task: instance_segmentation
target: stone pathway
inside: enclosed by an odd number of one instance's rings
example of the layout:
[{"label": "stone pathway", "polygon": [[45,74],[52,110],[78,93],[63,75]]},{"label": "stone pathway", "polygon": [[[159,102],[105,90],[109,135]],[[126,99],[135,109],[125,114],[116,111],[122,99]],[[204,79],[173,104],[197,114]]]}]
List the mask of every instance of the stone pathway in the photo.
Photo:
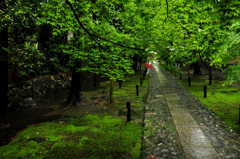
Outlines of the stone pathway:
[{"label": "stone pathway", "polygon": [[[191,96],[173,77],[163,70],[160,71],[157,62],[154,65],[154,70],[150,71],[149,90],[149,94],[145,114],[145,118],[144,123],[145,125],[143,139],[143,152],[142,159],[161,158],[176,158],[199,159],[237,158],[240,158],[240,137],[234,133],[229,132],[224,129],[226,127],[224,123],[196,99]],[[202,121],[207,119],[207,122]]]},{"label": "stone pathway", "polygon": [[155,64],[155,66],[159,81],[170,110],[173,120],[177,129],[177,131],[187,159],[194,159],[192,158],[201,159],[210,159],[219,158],[217,154],[217,153],[208,140],[204,134],[200,127],[193,118],[191,114],[189,112],[186,106],[183,105],[183,104],[176,93],[175,93],[171,87],[163,74],[158,68],[157,64]]}]

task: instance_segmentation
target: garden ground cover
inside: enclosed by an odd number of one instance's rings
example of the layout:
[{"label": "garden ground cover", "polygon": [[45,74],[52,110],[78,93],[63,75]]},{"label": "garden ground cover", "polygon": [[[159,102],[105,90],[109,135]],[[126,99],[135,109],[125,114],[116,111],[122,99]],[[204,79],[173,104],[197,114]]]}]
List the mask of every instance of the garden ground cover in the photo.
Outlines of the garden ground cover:
[{"label": "garden ground cover", "polygon": [[[143,81],[143,86],[140,86],[140,95],[136,97],[136,84],[140,84],[140,73],[127,78],[120,90],[117,84],[115,84],[114,93],[114,103],[109,105],[108,98],[108,91],[109,81],[101,83],[101,88],[95,91],[83,92],[83,98],[79,105],[69,109],[64,112],[58,111],[63,117],[52,121],[34,124],[19,132],[16,135],[9,144],[0,147],[0,158],[48,158],[55,159],[67,158],[71,159],[78,158],[95,159],[102,158],[106,159],[115,158],[140,158],[142,135],[142,123],[144,104],[145,106],[144,99],[146,98],[147,88],[147,79]],[[131,101],[132,113],[132,122],[126,122],[126,111],[125,109],[127,101]],[[103,92],[105,92],[106,101],[98,102],[98,96],[103,97]],[[93,101],[93,99],[91,95],[97,96]],[[85,103],[85,107],[80,105]]]}]

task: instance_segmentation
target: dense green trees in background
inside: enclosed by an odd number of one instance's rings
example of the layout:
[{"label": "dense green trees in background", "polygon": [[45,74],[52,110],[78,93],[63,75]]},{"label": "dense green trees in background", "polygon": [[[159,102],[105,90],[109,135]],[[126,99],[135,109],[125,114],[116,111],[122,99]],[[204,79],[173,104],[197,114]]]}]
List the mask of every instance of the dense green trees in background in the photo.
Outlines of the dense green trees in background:
[{"label": "dense green trees in background", "polygon": [[[240,9],[240,2],[236,0],[230,1],[225,1],[223,0],[210,2],[208,1],[187,1],[182,0],[178,1],[165,1],[161,8],[161,12],[157,11],[155,18],[153,19],[156,29],[151,29],[154,31],[151,38],[156,40],[149,48],[156,51],[160,57],[169,69],[180,69],[175,67],[176,63],[182,63],[185,67],[200,62],[204,63],[209,71],[209,77],[211,80],[211,71],[212,67],[221,69],[225,67],[229,61],[239,56],[239,46]],[[239,80],[239,76],[229,76],[227,83],[235,82]],[[239,63],[238,65],[232,66],[231,69],[227,69],[227,75],[230,75],[233,70],[237,70],[239,67]],[[164,12],[164,7],[167,8]]]},{"label": "dense green trees in background", "polygon": [[[209,78],[211,83],[211,70],[213,67],[223,69],[223,67],[226,74],[226,82],[229,84],[240,80],[240,63],[227,67],[229,61],[239,57],[240,43],[240,0],[219,0],[215,1],[183,0],[174,1],[170,0],[97,0],[77,1],[71,0],[67,1],[63,0],[39,0],[35,1],[19,0],[8,0],[1,3],[1,9],[0,13],[1,19],[1,63],[6,60],[4,52],[8,52],[8,75],[12,80],[25,79],[47,74],[56,74],[59,72],[72,72],[72,85],[68,101],[69,103],[74,98],[79,98],[81,73],[86,71],[96,75],[118,80],[124,80],[125,75],[135,73],[138,63],[147,59],[149,53],[153,53],[169,69],[179,72],[181,72],[180,68],[175,66],[177,64],[188,67],[193,64],[197,67],[199,62],[204,63],[209,72]],[[8,38],[7,42],[8,46],[4,45],[4,41],[2,33],[7,33]],[[6,71],[6,67],[1,67],[2,70]]]}]

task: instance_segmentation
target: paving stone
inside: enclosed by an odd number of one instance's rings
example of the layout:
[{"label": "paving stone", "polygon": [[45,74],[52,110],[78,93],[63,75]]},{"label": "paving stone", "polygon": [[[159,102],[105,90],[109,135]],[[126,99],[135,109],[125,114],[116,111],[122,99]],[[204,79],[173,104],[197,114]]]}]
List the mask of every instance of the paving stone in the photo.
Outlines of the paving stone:
[{"label": "paving stone", "polygon": [[165,98],[163,94],[158,94],[160,95],[156,95],[155,98],[161,98],[159,99],[164,100],[164,98]]},{"label": "paving stone", "polygon": [[172,115],[188,114],[188,110],[185,106],[181,105],[183,106],[175,107],[169,107],[170,110]]},{"label": "paving stone", "polygon": [[212,146],[208,140],[205,135],[200,128],[194,127],[177,127],[178,132],[182,145],[182,146],[187,147],[205,147],[212,148]]},{"label": "paving stone", "polygon": [[171,93],[172,94],[168,93],[165,93],[164,91],[167,102],[169,100],[179,100],[179,96],[178,98],[177,94]]},{"label": "paving stone", "polygon": [[184,151],[186,152],[186,159],[219,159],[219,156],[216,155],[216,151],[214,149],[210,148],[193,147],[186,146],[188,147],[184,147]]},{"label": "paving stone", "polygon": [[163,93],[175,93],[174,90],[168,87],[163,88],[165,87],[160,88],[162,89]]},{"label": "paving stone", "polygon": [[195,120],[194,121],[193,117],[187,112],[183,114],[172,114],[173,119],[176,126],[177,127],[199,127],[199,126]]},{"label": "paving stone", "polygon": [[170,107],[174,107],[183,106],[184,105],[182,101],[178,100],[168,100],[167,102]]}]

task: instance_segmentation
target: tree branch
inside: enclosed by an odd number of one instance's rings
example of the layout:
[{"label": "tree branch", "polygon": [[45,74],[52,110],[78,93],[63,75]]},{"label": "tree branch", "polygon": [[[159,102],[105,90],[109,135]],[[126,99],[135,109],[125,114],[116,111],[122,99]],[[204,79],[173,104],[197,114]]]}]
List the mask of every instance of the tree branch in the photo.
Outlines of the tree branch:
[{"label": "tree branch", "polygon": [[170,18],[172,17],[168,18],[177,24],[181,26],[180,27],[187,31],[190,31],[181,24],[172,18]]},{"label": "tree branch", "polygon": [[97,35],[92,35],[94,36],[95,36],[95,37],[100,39],[111,43],[115,45],[119,45],[118,46],[130,49],[140,50],[143,51],[144,49],[133,47],[125,46],[121,44],[117,43],[107,39],[103,38]]},{"label": "tree branch", "polygon": [[168,0],[166,0],[167,10],[167,19],[168,17]]},{"label": "tree branch", "polygon": [[97,35],[90,33],[84,26],[80,21],[71,3],[67,0],[66,1],[66,2],[70,7],[70,8],[72,11],[77,21],[83,30],[94,40],[101,49],[103,49],[103,47],[98,43],[94,37],[98,38],[102,40],[106,41],[118,46],[130,49],[139,50],[143,51],[144,49],[132,47],[126,46],[123,45],[112,41],[101,37]]},{"label": "tree branch", "polygon": [[66,2],[69,6],[73,13],[77,21],[83,30],[92,38],[99,47],[103,49],[102,47],[96,40],[92,35],[84,26],[80,21],[71,3],[67,0],[66,1]]}]

